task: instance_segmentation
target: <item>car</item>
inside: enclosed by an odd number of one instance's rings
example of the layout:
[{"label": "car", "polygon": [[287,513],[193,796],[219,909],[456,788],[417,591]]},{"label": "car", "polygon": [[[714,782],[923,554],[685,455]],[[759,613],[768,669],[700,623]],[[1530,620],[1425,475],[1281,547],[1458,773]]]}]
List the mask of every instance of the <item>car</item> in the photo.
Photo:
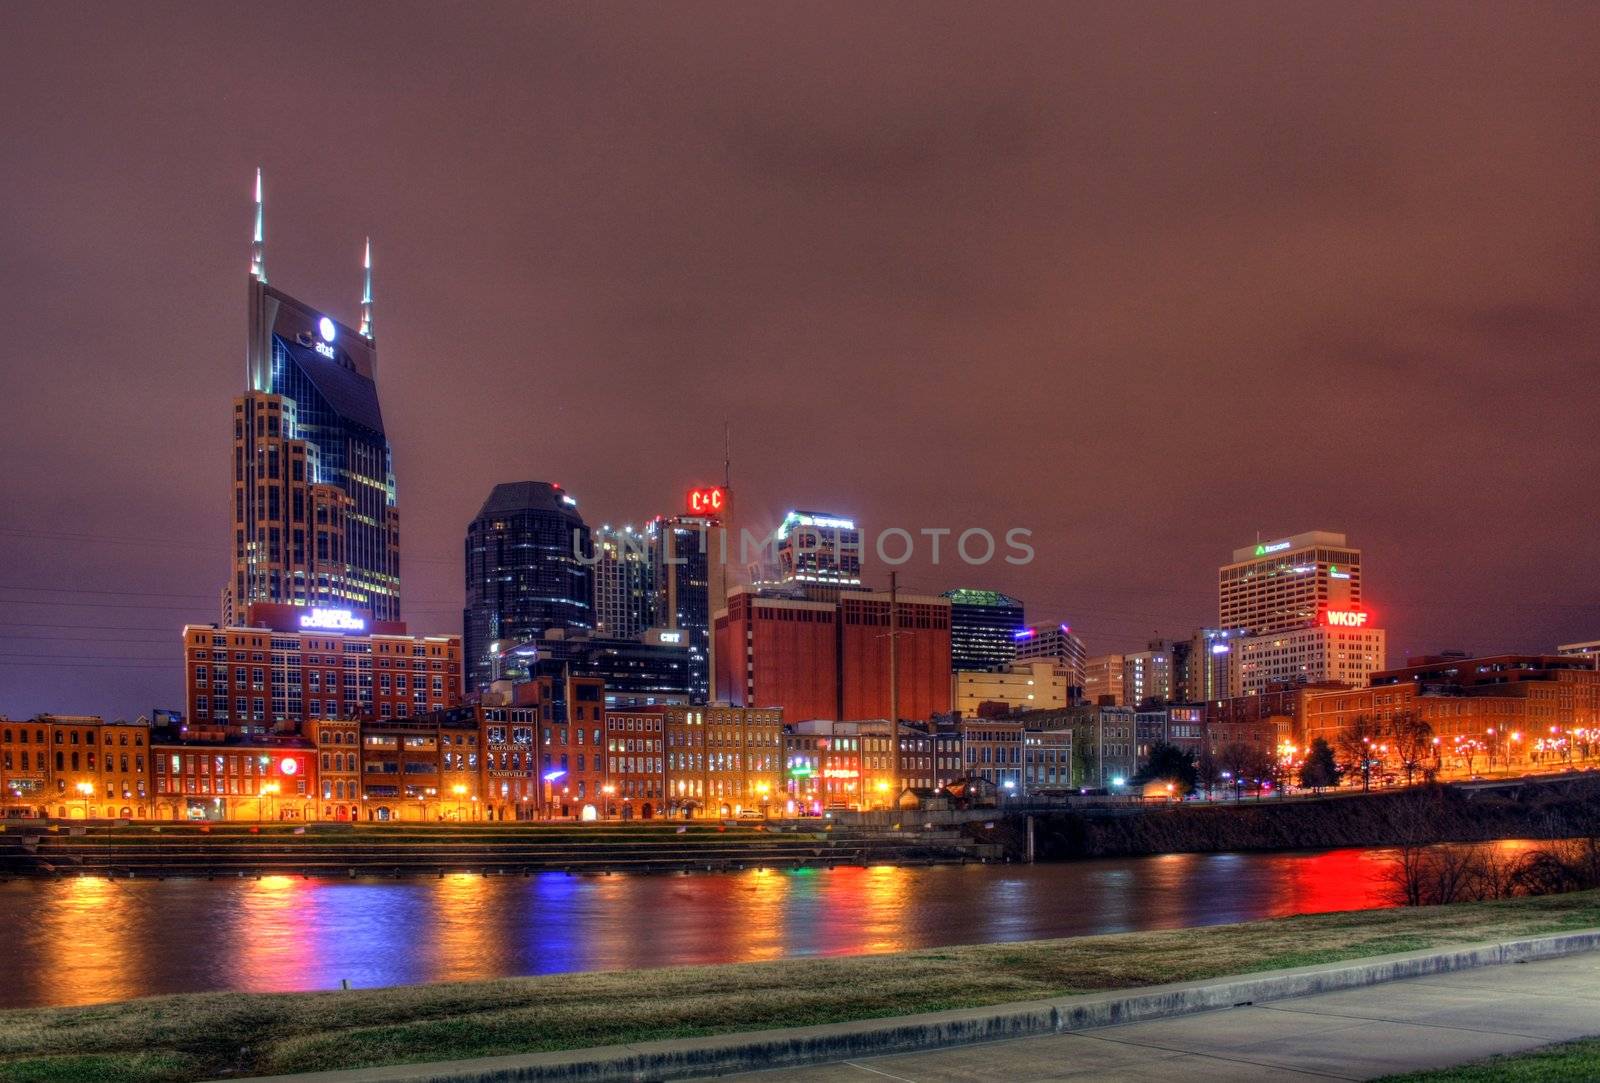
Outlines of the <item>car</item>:
[{"label": "car", "polygon": [[737,819],[764,819],[763,813],[757,809],[741,809],[737,815]]}]

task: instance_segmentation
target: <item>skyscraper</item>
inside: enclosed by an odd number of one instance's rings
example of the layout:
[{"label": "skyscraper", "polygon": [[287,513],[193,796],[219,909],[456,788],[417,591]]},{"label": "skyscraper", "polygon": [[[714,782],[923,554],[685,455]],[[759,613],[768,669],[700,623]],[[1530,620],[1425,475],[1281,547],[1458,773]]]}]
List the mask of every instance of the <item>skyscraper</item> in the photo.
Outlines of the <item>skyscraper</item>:
[{"label": "skyscraper", "polygon": [[246,354],[246,392],[234,401],[232,576],[222,595],[223,625],[238,624],[250,604],[263,603],[360,608],[379,621],[400,620],[399,537],[395,479],[375,382],[377,354],[372,336],[370,242],[365,252],[361,330],[357,330],[267,284],[264,254],[264,210],[261,175],[257,170],[251,267],[247,295],[249,326]]},{"label": "skyscraper", "polygon": [[627,526],[620,529],[604,526],[592,534],[594,557],[594,602],[595,632],[597,636],[624,639],[636,639],[651,626],[653,619],[653,570],[647,535]]},{"label": "skyscraper", "polygon": [[1233,550],[1233,560],[1219,569],[1219,628],[1248,628],[1259,636],[1314,625],[1322,612],[1360,610],[1362,599],[1362,551],[1349,546],[1345,534],[1315,531],[1269,542],[1260,542]]},{"label": "skyscraper", "polygon": [[1020,600],[995,591],[962,588],[944,592],[943,596],[951,601],[952,668],[958,671],[988,670],[1009,664],[1017,654],[1017,635],[1025,626],[1024,606]]},{"label": "skyscraper", "polygon": [[1385,636],[1363,604],[1362,552],[1348,545],[1345,534],[1315,531],[1235,549],[1232,561],[1219,569],[1219,616],[1223,627],[1248,628],[1252,634],[1236,639],[1231,646],[1230,693],[1235,696],[1257,694],[1277,685],[1334,682],[1359,684],[1385,665]]},{"label": "skyscraper", "polygon": [[681,632],[689,652],[689,689],[692,703],[705,704],[710,696],[712,531],[718,521],[712,516],[681,515],[655,518],[647,527],[653,591],[653,624],[659,628]]},{"label": "skyscraper", "polygon": [[569,633],[590,633],[594,630],[592,544],[589,530],[577,509],[577,501],[558,486],[538,481],[497,484],[467,530],[465,542],[466,604],[463,615],[463,649],[467,691],[482,691],[497,677],[497,645],[537,639],[548,629],[559,628]]},{"label": "skyscraper", "polygon": [[860,530],[852,520],[829,513],[792,510],[785,516],[774,538],[776,568],[773,580],[763,585],[763,591],[821,600],[837,599],[842,591],[862,591],[862,542]]}]

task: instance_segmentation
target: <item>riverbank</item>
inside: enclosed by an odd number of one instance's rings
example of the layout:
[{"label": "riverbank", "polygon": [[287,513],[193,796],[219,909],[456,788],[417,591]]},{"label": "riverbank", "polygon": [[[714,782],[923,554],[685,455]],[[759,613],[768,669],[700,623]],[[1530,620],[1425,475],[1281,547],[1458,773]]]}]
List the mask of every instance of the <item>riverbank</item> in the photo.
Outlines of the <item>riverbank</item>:
[{"label": "riverbank", "polygon": [[517,874],[553,870],[577,873],[694,871],[730,871],[747,868],[824,868],[838,865],[917,864],[991,860],[1002,856],[999,848],[950,829],[897,830],[813,820],[742,821],[467,824],[215,824],[9,823],[0,828],[0,876],[245,877],[279,874],[326,877],[388,877],[466,872]]},{"label": "riverbank", "polygon": [[[1600,832],[1600,775],[1545,781],[1533,778],[1520,785],[1486,788],[1456,785],[1423,786],[1398,791],[1340,795],[1323,800],[1281,800],[1274,798],[1219,804],[1158,805],[1131,809],[1088,809],[1034,814],[1034,854],[1040,861],[1151,854],[1324,849],[1517,839],[1568,838]],[[967,824],[966,831],[976,839],[1002,845],[1009,856],[1018,860],[1027,854],[1026,819],[1014,815],[993,824]]]},{"label": "riverbank", "polygon": [[864,1019],[1165,983],[1600,926],[1600,891],[1447,907],[1314,915],[1199,929],[936,949],[888,955],[566,975],[499,981],[286,995],[195,994],[69,1009],[36,1009],[0,1013],[0,1080],[174,1081],[451,1059]]}]

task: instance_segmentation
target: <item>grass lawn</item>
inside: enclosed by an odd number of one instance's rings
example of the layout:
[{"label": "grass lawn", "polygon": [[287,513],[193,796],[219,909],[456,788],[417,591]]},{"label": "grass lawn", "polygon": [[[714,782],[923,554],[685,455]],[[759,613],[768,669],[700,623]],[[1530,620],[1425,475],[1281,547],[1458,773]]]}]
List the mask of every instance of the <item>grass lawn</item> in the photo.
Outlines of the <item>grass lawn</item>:
[{"label": "grass lawn", "polygon": [[1388,1077],[1379,1083],[1587,1083],[1600,1078],[1600,1039],[1587,1039],[1555,1045],[1528,1053],[1499,1056],[1475,1063],[1442,1070]]},{"label": "grass lawn", "polygon": [[896,954],[600,973],[303,994],[188,994],[85,1007],[0,1011],[0,1081],[155,1081],[303,1071],[502,1054],[825,1023],[1139,986],[1333,961],[1422,948],[1520,937],[1600,925],[1600,891],[1489,903],[1302,916],[1230,926],[924,950]]}]

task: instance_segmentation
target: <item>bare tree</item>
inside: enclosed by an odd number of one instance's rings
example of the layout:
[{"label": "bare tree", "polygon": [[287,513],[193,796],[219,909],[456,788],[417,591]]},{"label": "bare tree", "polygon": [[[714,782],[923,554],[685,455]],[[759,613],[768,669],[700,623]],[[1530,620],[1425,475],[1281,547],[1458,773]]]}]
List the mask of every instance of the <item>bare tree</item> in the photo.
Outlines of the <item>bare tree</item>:
[{"label": "bare tree", "polygon": [[1355,718],[1350,725],[1336,738],[1340,765],[1347,778],[1353,774],[1362,779],[1363,789],[1370,789],[1370,774],[1372,765],[1373,745],[1379,741],[1381,734],[1376,724],[1369,718],[1363,715]]},{"label": "bare tree", "polygon": [[1434,735],[1431,725],[1414,714],[1408,714],[1395,720],[1392,729],[1391,743],[1405,776],[1406,785],[1412,785],[1416,772],[1422,769],[1427,758],[1432,754],[1434,747]]}]

